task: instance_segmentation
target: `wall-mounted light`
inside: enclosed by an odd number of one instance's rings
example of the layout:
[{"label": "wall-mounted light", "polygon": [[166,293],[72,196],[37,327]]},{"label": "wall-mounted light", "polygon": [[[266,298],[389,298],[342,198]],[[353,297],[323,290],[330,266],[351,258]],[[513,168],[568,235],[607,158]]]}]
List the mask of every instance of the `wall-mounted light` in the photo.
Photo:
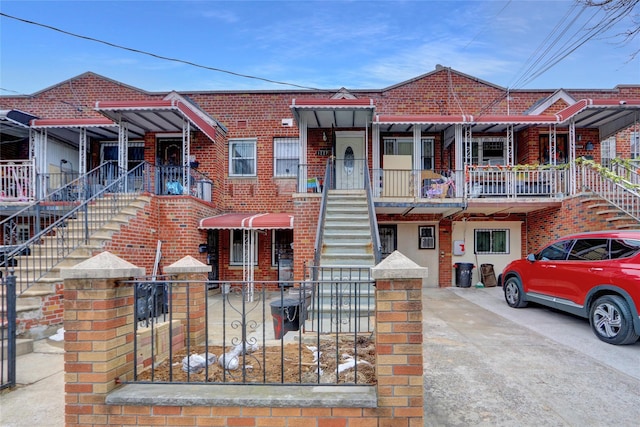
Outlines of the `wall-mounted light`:
[{"label": "wall-mounted light", "polygon": [[324,142],[327,142],[327,137],[326,132],[323,132],[322,138]]},{"label": "wall-mounted light", "polygon": [[587,151],[593,151],[594,149],[594,145],[592,141],[588,141],[586,144],[586,147],[585,147]]}]

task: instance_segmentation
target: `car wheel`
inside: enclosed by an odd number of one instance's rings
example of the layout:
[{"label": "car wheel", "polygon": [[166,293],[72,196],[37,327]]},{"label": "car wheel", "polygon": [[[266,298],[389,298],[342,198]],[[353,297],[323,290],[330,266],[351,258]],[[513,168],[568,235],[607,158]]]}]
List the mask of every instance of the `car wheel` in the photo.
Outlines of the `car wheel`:
[{"label": "car wheel", "polygon": [[527,303],[524,299],[522,288],[522,286],[519,279],[515,277],[510,277],[503,283],[503,288],[506,302],[510,306],[515,308],[519,308],[526,307]]},{"label": "car wheel", "polygon": [[623,298],[617,295],[606,295],[597,299],[591,307],[589,319],[592,329],[597,337],[601,340],[607,343],[617,345],[623,345],[635,343],[639,337],[634,331],[631,312],[629,306]]}]

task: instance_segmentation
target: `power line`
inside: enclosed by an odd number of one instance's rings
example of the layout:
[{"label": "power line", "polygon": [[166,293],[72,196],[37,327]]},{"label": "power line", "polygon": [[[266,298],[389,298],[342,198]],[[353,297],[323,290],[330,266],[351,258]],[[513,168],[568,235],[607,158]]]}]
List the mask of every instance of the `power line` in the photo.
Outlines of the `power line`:
[{"label": "power line", "polygon": [[219,72],[239,77],[257,80],[275,84],[317,91],[327,91],[327,90],[286,82],[279,81],[256,76],[250,75],[213,67],[203,65],[190,61],[165,56],[141,50],[120,45],[110,42],[74,33],[52,26],[25,19],[0,12],[0,16],[16,20],[25,23],[49,29],[63,34],[82,39],[102,44],[119,49],[139,54],[150,56],[159,59],[180,63],[211,71]]}]

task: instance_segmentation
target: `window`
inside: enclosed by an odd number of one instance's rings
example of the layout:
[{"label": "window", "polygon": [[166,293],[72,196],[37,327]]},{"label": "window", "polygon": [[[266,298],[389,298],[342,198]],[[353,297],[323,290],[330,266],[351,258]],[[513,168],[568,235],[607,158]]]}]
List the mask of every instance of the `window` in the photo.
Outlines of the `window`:
[{"label": "window", "polygon": [[297,175],[299,160],[299,142],[297,138],[274,138],[274,177],[296,177]]},{"label": "window", "polygon": [[543,249],[536,257],[537,260],[547,261],[552,260],[566,260],[570,249],[572,247],[574,240],[566,240],[564,241],[557,242]]},{"label": "window", "polygon": [[[144,161],[144,142],[128,142],[128,170],[131,170]],[[119,156],[118,157],[119,148],[118,143],[110,142],[102,143],[100,149],[100,155],[101,163],[109,161],[117,163]]]},{"label": "window", "polygon": [[640,159],[640,132],[631,132],[630,140],[631,150],[630,149],[632,159]]},{"label": "window", "polygon": [[568,259],[570,260],[587,261],[604,260],[608,259],[608,239],[578,239],[574,245],[570,253]]},{"label": "window", "polygon": [[505,229],[477,229],[475,232],[475,254],[505,254],[509,253],[509,230]]},{"label": "window", "polygon": [[293,242],[293,230],[289,229],[284,229],[282,230],[273,230],[272,235],[272,258],[271,262],[272,266],[277,266],[279,259],[293,259],[293,250],[292,246]]},{"label": "window", "polygon": [[601,142],[601,164],[606,167],[611,167],[611,163],[612,159],[616,158],[616,140],[615,136],[606,139]]},{"label": "window", "polygon": [[250,232],[252,234],[253,248],[253,265],[258,265],[258,235],[256,231],[249,231],[236,229],[231,231],[231,244],[230,265],[242,265],[243,263],[244,248],[246,247],[248,257],[249,252],[248,242],[243,244],[243,236],[245,233],[248,240]]},{"label": "window", "polygon": [[239,139],[237,140],[230,140],[229,145],[230,166],[229,175],[232,176],[256,176],[256,149],[257,141],[254,139]]},{"label": "window", "polygon": [[384,138],[384,155],[413,155],[413,138]]},{"label": "window", "polygon": [[418,245],[419,249],[435,249],[435,226],[420,226],[418,229],[418,236],[419,240]]},{"label": "window", "polygon": [[504,165],[506,162],[507,153],[506,152],[506,143],[504,138],[489,137],[487,138],[476,138],[472,140],[471,147],[471,164],[482,165]]},{"label": "window", "polygon": [[378,228],[380,240],[381,248],[381,255],[383,259],[385,258],[397,249],[397,225],[379,225]]},{"label": "window", "polygon": [[611,255],[611,259],[618,259],[627,258],[632,256],[640,252],[640,241],[636,240],[627,239],[619,240],[614,238],[611,242],[611,247],[610,251]]},{"label": "window", "polygon": [[[566,134],[556,134],[555,139],[555,163],[560,164],[567,163],[568,145],[568,139]],[[540,135],[539,138],[540,155],[541,163],[550,164],[550,149],[549,134],[545,135]]]},{"label": "window", "polygon": [[423,138],[421,142],[422,142],[422,170],[432,170],[434,167],[434,138]]}]

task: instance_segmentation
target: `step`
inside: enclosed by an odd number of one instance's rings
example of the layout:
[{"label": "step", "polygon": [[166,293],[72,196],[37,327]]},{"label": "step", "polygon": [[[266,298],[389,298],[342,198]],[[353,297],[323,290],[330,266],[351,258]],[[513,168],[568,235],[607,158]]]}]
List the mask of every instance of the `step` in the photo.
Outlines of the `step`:
[{"label": "step", "polygon": [[[34,339],[28,339],[16,338],[16,356],[20,356],[34,352],[33,351],[33,345]],[[6,340],[3,340],[2,345],[2,351],[3,349],[2,357],[5,362],[7,362],[7,358],[8,344]]]}]

